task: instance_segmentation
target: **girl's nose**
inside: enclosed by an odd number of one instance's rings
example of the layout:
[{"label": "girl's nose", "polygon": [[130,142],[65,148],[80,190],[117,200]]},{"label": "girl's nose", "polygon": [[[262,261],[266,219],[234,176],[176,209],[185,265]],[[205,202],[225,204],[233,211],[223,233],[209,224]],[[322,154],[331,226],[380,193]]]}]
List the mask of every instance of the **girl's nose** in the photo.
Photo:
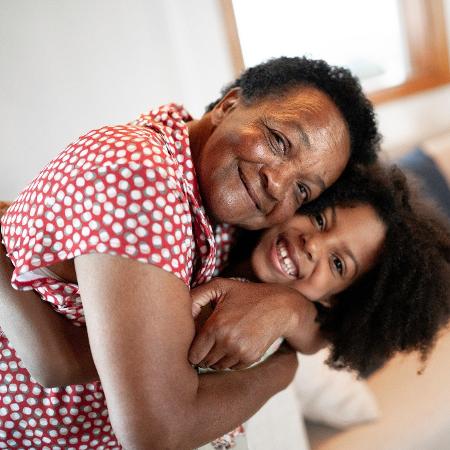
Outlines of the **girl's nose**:
[{"label": "girl's nose", "polygon": [[318,260],[317,255],[317,248],[313,238],[304,235],[300,237],[300,246],[301,246],[299,255],[300,261],[300,272],[301,278],[308,278],[314,270]]},{"label": "girl's nose", "polygon": [[304,237],[304,251],[308,259],[309,260],[315,262],[319,258],[321,250],[323,246],[323,238],[317,232],[308,236]]}]

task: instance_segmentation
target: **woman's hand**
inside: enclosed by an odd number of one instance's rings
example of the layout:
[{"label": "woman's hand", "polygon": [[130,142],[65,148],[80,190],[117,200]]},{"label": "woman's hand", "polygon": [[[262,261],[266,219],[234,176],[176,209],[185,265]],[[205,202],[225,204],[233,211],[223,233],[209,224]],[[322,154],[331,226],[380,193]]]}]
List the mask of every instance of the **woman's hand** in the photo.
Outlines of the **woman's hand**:
[{"label": "woman's hand", "polygon": [[216,307],[204,325],[197,334],[190,348],[189,359],[191,363],[218,369],[230,368],[235,369],[242,369],[258,361],[277,338],[289,335],[291,330],[299,326],[298,302],[304,299],[299,293],[289,288],[275,284],[243,282],[227,279],[217,278],[191,291],[191,295],[193,299],[193,314],[197,313],[200,307],[212,302]]}]

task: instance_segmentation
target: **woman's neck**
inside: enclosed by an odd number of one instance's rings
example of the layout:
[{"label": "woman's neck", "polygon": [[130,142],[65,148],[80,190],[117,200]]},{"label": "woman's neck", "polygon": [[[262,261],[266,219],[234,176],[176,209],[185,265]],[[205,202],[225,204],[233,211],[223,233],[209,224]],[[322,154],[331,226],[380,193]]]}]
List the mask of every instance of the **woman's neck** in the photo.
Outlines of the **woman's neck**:
[{"label": "woman's neck", "polygon": [[198,174],[198,166],[202,157],[202,150],[212,133],[214,128],[211,122],[209,113],[205,113],[200,119],[196,120],[192,120],[186,123],[188,129],[190,149],[193,162],[195,169]]}]

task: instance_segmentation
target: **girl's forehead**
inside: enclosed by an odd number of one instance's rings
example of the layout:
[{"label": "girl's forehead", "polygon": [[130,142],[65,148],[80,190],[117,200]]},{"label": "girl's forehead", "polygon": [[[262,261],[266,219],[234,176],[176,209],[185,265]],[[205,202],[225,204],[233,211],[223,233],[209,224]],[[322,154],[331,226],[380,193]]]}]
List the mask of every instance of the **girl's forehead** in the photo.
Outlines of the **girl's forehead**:
[{"label": "girl's forehead", "polygon": [[386,235],[386,226],[379,217],[374,207],[369,204],[360,204],[353,207],[336,207],[336,232],[344,245],[354,254],[361,267],[361,273],[367,272],[373,265],[377,259],[383,246]]}]

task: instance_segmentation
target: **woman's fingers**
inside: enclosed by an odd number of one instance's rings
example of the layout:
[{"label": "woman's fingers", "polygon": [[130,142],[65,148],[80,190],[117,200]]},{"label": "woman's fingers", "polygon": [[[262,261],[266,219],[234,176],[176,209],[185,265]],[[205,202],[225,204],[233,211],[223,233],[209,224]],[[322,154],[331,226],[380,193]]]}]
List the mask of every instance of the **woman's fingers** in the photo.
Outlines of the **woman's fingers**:
[{"label": "woman's fingers", "polygon": [[199,364],[202,367],[211,367],[215,366],[217,362],[223,359],[226,355],[222,348],[221,350],[217,344],[215,345],[214,345],[210,351],[203,359]]},{"label": "woman's fingers", "polygon": [[213,280],[209,282],[195,288],[190,292],[193,303],[202,307],[206,305],[211,302],[216,303],[222,295],[222,291],[220,288],[220,284],[217,280]]},{"label": "woman's fingers", "polygon": [[239,363],[239,358],[235,356],[231,356],[227,355],[225,356],[219,360],[212,366],[211,367],[216,370],[222,370],[229,369]]},{"label": "woman's fingers", "polygon": [[220,298],[222,294],[222,290],[220,288],[220,283],[213,281],[206,283],[191,290],[192,306],[192,314],[194,319],[198,317],[201,311],[201,309],[207,305],[211,305],[213,308]]},{"label": "woman's fingers", "polygon": [[194,302],[193,304],[192,302],[192,315],[194,319],[198,317],[201,311],[201,309],[202,305],[199,304]]},{"label": "woman's fingers", "polygon": [[213,347],[215,343],[215,335],[212,333],[208,333],[208,330],[202,329],[195,337],[190,349],[188,357],[191,364],[199,364],[208,354]]}]

